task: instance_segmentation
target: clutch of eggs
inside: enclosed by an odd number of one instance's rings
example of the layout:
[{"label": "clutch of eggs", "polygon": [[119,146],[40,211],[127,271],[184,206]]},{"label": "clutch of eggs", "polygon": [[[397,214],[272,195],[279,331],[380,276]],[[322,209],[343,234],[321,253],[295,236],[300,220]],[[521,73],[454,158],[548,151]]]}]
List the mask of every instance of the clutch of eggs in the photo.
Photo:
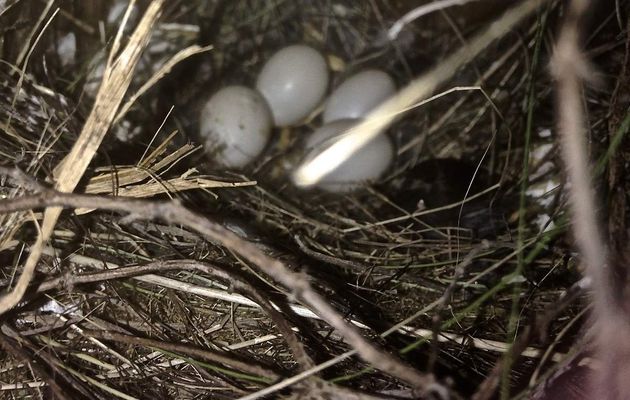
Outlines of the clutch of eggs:
[{"label": "clutch of eggs", "polygon": [[[200,135],[204,138],[206,149],[217,163],[229,168],[243,168],[261,154],[270,138],[273,126],[291,126],[303,121],[321,102],[327,90],[329,76],[326,61],[318,51],[303,45],[293,45],[281,49],[265,63],[258,78],[255,90],[242,86],[231,86],[221,89],[210,98],[202,109],[200,120]],[[306,151],[316,151],[356,123],[356,118],[364,117],[367,113],[395,92],[394,82],[386,73],[376,70],[366,70],[349,78],[334,91],[326,103],[323,119],[325,124],[310,135],[306,142]],[[345,192],[356,189],[363,183],[375,180],[387,169],[393,158],[393,146],[388,136],[381,134],[353,155],[319,183],[318,187],[328,191]]]},{"label": "clutch of eggs", "polygon": [[[387,134],[381,133],[352,155],[338,167],[319,181],[315,186],[327,191],[341,193],[358,189],[362,184],[369,183],[377,179],[387,170],[393,159],[394,149],[392,142]],[[358,123],[357,119],[341,119],[324,125],[316,130],[307,138],[305,146],[307,152],[314,153],[320,152],[324,147],[332,144],[334,140]]]},{"label": "clutch of eggs", "polygon": [[298,123],[311,113],[322,100],[328,85],[328,71],[326,62],[321,54],[308,46],[296,45],[283,48],[270,58],[263,67],[257,82],[257,91],[241,86],[227,87],[214,94],[201,110],[200,123],[200,134],[206,142],[206,150],[212,154],[215,162],[230,168],[242,168],[255,159],[263,150],[271,135],[272,125],[284,126]]}]

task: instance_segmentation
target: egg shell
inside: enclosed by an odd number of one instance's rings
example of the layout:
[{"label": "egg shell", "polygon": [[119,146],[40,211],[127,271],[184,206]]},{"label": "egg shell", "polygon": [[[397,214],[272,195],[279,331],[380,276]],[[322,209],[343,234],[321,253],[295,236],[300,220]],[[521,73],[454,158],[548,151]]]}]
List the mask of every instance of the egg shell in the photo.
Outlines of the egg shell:
[{"label": "egg shell", "polygon": [[[394,147],[388,135],[381,133],[360,149],[332,172],[322,178],[316,186],[330,192],[344,193],[357,189],[363,184],[376,180],[387,170],[393,159],[394,153]],[[331,122],[317,129],[307,138],[305,147],[307,151],[321,151],[323,144],[333,142],[332,138],[339,136],[359,122],[359,120],[345,119]]]},{"label": "egg shell", "polygon": [[297,124],[310,114],[321,102],[327,90],[329,74],[325,58],[316,49],[303,45],[293,45],[284,48],[275,53],[264,65],[258,77],[256,86],[268,102],[276,126],[288,126]]},{"label": "egg shell", "polygon": [[72,32],[70,32],[65,35],[59,38],[57,42],[57,52],[62,66],[66,67],[74,64],[76,58],[77,46],[76,35]]},{"label": "egg shell", "polygon": [[394,81],[388,74],[379,70],[371,69],[357,73],[346,80],[332,92],[326,104],[323,115],[323,122],[326,123],[341,119],[353,118],[352,119],[365,117],[371,110],[391,96],[395,94],[396,88]]},{"label": "egg shell", "polygon": [[206,150],[211,153],[215,161],[229,168],[239,168],[243,167],[255,159],[264,149],[271,135],[272,119],[269,108],[261,94],[254,90],[241,86],[229,86],[220,90],[211,97],[201,110],[200,121],[200,134],[205,140]]}]

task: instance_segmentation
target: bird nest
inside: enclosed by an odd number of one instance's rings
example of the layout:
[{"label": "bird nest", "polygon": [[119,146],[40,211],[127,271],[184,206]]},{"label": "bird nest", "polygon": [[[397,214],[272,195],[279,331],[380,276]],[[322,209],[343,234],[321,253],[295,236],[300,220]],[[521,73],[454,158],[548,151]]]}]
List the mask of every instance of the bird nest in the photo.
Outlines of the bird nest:
[{"label": "bird nest", "polygon": [[[555,138],[552,81],[546,68],[565,6],[559,2],[475,1],[452,7],[444,0],[419,6],[406,1],[217,1],[131,2],[94,1],[89,7],[81,2],[24,2],[0,2],[0,152],[1,156],[0,255],[4,297],[0,300],[2,361],[0,394],[13,398],[283,398],[489,398],[499,389],[510,398],[545,393],[545,383],[575,357],[585,317],[584,284],[571,246]],[[251,86],[265,61],[279,48],[296,43],[307,43],[324,53],[332,73],[331,88],[355,71],[374,67],[388,72],[402,90],[421,82],[437,89],[419,92],[387,127],[397,153],[393,165],[378,181],[344,194],[296,187],[290,178],[303,159],[303,138],[318,126],[321,108],[296,127],[277,129],[262,156],[243,170],[227,170],[213,163],[197,131],[200,110],[211,93],[228,84]],[[585,92],[594,156],[611,183],[625,187],[623,151],[625,88],[612,92],[598,88]],[[623,49],[627,47],[627,30],[620,34],[617,20],[626,2],[596,10],[587,52],[606,75],[627,83]],[[625,217],[611,212],[610,233],[625,232]],[[614,211],[624,203],[613,196]]]}]

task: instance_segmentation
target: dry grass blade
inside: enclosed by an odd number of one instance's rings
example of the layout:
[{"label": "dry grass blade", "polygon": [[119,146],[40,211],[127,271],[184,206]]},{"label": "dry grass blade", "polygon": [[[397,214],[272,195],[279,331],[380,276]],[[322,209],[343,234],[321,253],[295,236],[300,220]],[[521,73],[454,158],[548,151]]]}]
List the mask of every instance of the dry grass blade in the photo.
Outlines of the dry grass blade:
[{"label": "dry grass blade", "polygon": [[589,5],[587,1],[573,0],[558,40],[552,64],[553,73],[557,82],[558,114],[559,131],[562,135],[562,154],[570,184],[569,193],[573,217],[574,234],[587,266],[588,275],[593,279],[593,285],[596,296],[603,296],[598,301],[602,307],[602,312],[607,312],[613,304],[605,266],[607,262],[607,254],[595,212],[596,204],[586,145],[587,133],[582,104],[582,81],[593,76],[590,66],[580,49],[579,42],[580,33],[579,24]]},{"label": "dry grass blade", "polygon": [[54,0],[49,0],[47,3],[38,20],[33,27],[16,59],[16,65],[20,65],[24,61],[24,65],[22,69],[22,75],[27,64],[28,60],[27,54],[32,51],[33,45],[31,41],[34,36],[47,15],[54,4]]},{"label": "dry grass blade", "polygon": [[136,100],[149,90],[154,85],[161,79],[171,71],[174,66],[191,56],[212,50],[212,46],[199,47],[195,45],[182,50],[175,55],[170,59],[133,95],[130,98],[121,108],[116,117],[115,122],[120,121],[134,104]]},{"label": "dry grass blade", "polygon": [[397,21],[392,26],[388,31],[388,35],[389,40],[395,40],[406,25],[419,18],[430,13],[454,6],[465,4],[472,1],[479,1],[477,0],[439,0],[418,7],[407,13]]},{"label": "dry grass blade", "polygon": [[[625,398],[630,390],[628,379],[627,366],[630,359],[630,347],[624,337],[630,330],[627,315],[627,282],[619,283],[617,273],[627,274],[627,266],[623,261],[610,259],[602,234],[601,226],[596,214],[597,204],[594,191],[586,144],[587,136],[585,113],[582,100],[582,83],[591,81],[594,73],[580,48],[581,26],[591,3],[584,0],[573,0],[570,4],[556,47],[552,63],[552,71],[556,81],[557,95],[558,129],[562,137],[561,147],[568,178],[571,184],[568,191],[571,209],[574,235],[586,268],[586,274],[592,281],[593,317],[596,350],[600,359],[605,361],[596,374],[597,378],[592,381],[590,397],[610,400]],[[621,271],[617,271],[618,264],[622,264]]]},{"label": "dry grass blade", "polygon": [[255,185],[256,181],[236,182],[224,182],[192,176],[185,174],[181,176],[157,182],[149,182],[144,184],[131,186],[118,189],[117,194],[123,197],[147,198],[164,193],[176,193],[182,191],[197,189],[226,188],[231,188],[251,186]]},{"label": "dry grass blade", "polygon": [[[161,194],[165,194],[170,197],[175,193],[183,191],[198,189],[227,188],[243,187],[256,185],[256,181],[232,182],[226,182],[209,179],[199,176],[196,169],[189,169],[178,177],[163,179],[161,175],[200,148],[191,144],[186,144],[159,159],[177,132],[173,132],[147,157],[137,166],[130,167],[124,166],[107,168],[110,172],[91,177],[86,186],[84,192],[88,194],[106,194],[127,197],[146,198]],[[92,209],[77,209],[75,214],[80,215],[93,211]]]},{"label": "dry grass blade", "polygon": [[[134,68],[144,48],[148,42],[153,25],[160,14],[163,0],[153,1],[126,46],[117,57],[115,62],[105,70],[100,88],[92,110],[84,126],[80,136],[70,152],[62,162],[56,177],[56,188],[63,192],[73,191],[109,129],[133,76]],[[15,286],[11,292],[0,299],[0,315],[16,305],[22,297],[31,279],[33,272],[42,252],[43,246],[52,233],[57,220],[61,212],[61,208],[50,208],[45,211],[41,231],[24,265],[22,273]]]},{"label": "dry grass blade", "polygon": [[103,340],[108,340],[117,341],[165,350],[169,352],[186,354],[202,358],[222,365],[226,365],[248,373],[266,378],[270,380],[278,378],[278,374],[263,366],[253,364],[249,361],[240,360],[229,355],[198,348],[189,345],[172,343],[146,338],[141,338],[134,336],[112,332],[94,331],[85,331],[85,335]]}]

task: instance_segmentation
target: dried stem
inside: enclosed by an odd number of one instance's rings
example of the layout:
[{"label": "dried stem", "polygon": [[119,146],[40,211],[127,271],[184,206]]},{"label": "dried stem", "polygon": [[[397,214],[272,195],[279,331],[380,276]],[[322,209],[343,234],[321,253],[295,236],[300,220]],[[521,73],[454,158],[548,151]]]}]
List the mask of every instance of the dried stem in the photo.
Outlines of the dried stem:
[{"label": "dried stem", "polygon": [[594,75],[580,47],[580,24],[590,5],[588,0],[573,0],[567,10],[567,14],[560,33],[552,62],[552,72],[556,79],[557,97],[558,129],[561,136],[561,149],[569,182],[568,191],[575,239],[586,267],[586,274],[592,281],[593,318],[596,331],[595,341],[597,354],[605,361],[593,384],[591,398],[608,399],[626,398],[630,385],[627,380],[628,374],[627,364],[630,359],[630,347],[623,338],[630,330],[624,305],[628,302],[624,299],[624,294],[627,290],[624,277],[619,280],[618,273],[625,277],[627,273],[625,265],[618,269],[618,262],[611,262],[602,235],[599,222],[596,215],[596,202],[591,177],[586,145],[587,133],[582,100],[582,83],[589,80]]},{"label": "dried stem", "polygon": [[361,358],[375,367],[409,384],[423,393],[433,390],[436,384],[433,375],[421,373],[395,357],[378,348],[362,336],[357,328],[347,323],[342,315],[335,310],[327,301],[312,288],[306,276],[292,271],[282,262],[267,255],[254,244],[246,241],[221,225],[193,212],[174,202],[155,202],[140,200],[62,193],[55,190],[49,190],[39,194],[14,198],[0,203],[0,213],[14,212],[37,208],[54,206],[70,208],[91,208],[111,210],[129,213],[128,221],[139,218],[148,219],[159,219],[172,224],[180,224],[195,230],[206,237],[238,253],[246,259],[255,264],[259,269],[290,290],[294,296],[318,312],[321,318],[334,327],[357,352]]},{"label": "dried stem", "polygon": [[206,349],[196,347],[186,344],[179,344],[153,339],[145,338],[113,332],[101,331],[85,330],[84,335],[91,337],[106,340],[111,340],[134,345],[157,348],[170,352],[190,355],[233,368],[254,375],[260,376],[269,379],[276,379],[280,376],[267,367],[255,364],[250,360],[241,360],[229,355]]}]

